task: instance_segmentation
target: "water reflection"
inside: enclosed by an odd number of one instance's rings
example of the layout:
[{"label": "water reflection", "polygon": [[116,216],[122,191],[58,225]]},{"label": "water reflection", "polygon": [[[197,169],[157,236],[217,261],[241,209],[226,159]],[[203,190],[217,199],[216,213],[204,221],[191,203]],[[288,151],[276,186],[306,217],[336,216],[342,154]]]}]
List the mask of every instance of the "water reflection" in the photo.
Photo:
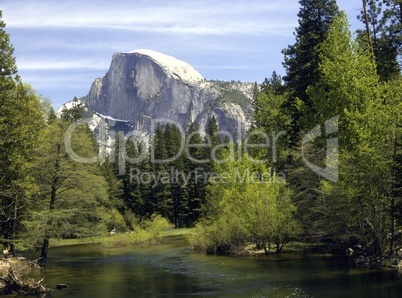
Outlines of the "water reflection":
[{"label": "water reflection", "polygon": [[45,278],[45,282],[54,289],[57,283],[65,283],[69,285],[68,289],[58,290],[47,297],[162,297],[192,296],[231,297],[400,297],[402,283],[395,272],[389,271],[380,272],[354,269],[349,258],[326,256],[311,256],[296,254],[287,254],[279,256],[243,257],[237,258],[210,256],[190,250],[182,238],[173,236],[167,244],[153,247],[130,249],[103,249],[93,246],[78,246],[51,249],[48,268],[35,274]]}]

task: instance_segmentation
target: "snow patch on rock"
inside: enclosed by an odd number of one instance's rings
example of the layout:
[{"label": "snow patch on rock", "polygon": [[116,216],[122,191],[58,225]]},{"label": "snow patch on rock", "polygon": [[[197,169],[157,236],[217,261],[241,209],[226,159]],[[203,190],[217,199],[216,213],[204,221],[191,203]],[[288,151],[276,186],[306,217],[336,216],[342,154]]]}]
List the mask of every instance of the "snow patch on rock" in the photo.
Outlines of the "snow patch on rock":
[{"label": "snow patch on rock", "polygon": [[95,114],[100,117],[100,118],[109,120],[110,121],[120,122],[124,122],[128,123],[129,121],[121,119],[117,119],[110,116],[104,115],[97,112],[92,112]]},{"label": "snow patch on rock", "polygon": [[192,67],[192,66],[185,62],[177,59],[171,56],[164,54],[151,50],[143,49],[139,49],[128,53],[143,55],[148,57],[163,68],[163,69],[168,76],[182,81],[189,84],[197,84],[204,81],[204,79],[201,74]]}]

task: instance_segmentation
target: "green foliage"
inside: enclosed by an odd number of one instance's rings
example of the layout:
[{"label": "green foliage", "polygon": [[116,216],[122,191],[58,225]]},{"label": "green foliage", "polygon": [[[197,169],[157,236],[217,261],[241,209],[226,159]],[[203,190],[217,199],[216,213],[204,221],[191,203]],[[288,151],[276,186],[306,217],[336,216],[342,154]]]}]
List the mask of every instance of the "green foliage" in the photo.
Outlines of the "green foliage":
[{"label": "green foliage", "polygon": [[291,193],[282,179],[271,175],[269,170],[262,163],[254,163],[244,155],[241,160],[231,160],[222,164],[216,164],[216,171],[219,175],[219,179],[209,181],[207,202],[205,206],[206,217],[197,226],[195,237],[199,239],[198,245],[218,252],[228,250],[234,253],[241,251],[246,243],[252,241],[258,246],[266,248],[267,254],[271,247],[271,244],[275,244],[276,252],[280,252],[283,247],[291,238],[296,236],[299,230],[298,225],[294,218],[295,208],[291,201]]},{"label": "green foliage", "polygon": [[[288,134],[288,130],[290,129],[291,121],[290,116],[284,111],[283,107],[286,102],[288,97],[288,93],[279,93],[272,88],[279,88],[266,84],[262,91],[257,94],[255,102],[255,116],[254,114],[255,131],[251,131],[250,143],[259,144],[265,144],[270,148],[259,149],[251,155],[258,155],[257,159],[266,159],[268,163],[274,170],[277,173],[283,170],[288,154],[288,144],[290,136]],[[258,133],[261,131],[269,137],[268,141],[263,136]]]},{"label": "green foliage", "polygon": [[[167,143],[165,136],[165,131],[163,127],[158,123],[156,127],[154,136],[153,137],[153,142],[151,146],[151,168],[153,173],[162,173],[166,177],[164,173],[168,173],[168,166],[165,161],[167,160],[168,156],[168,152],[166,147]],[[150,197],[153,205],[152,210],[162,215],[162,216],[172,218],[171,212],[173,208],[173,201],[168,184],[165,180],[161,179],[156,179],[150,189],[151,196]],[[152,160],[153,156],[155,160]]]},{"label": "green foliage", "polygon": [[[91,158],[97,154],[97,149],[93,141],[92,135],[88,128],[82,125],[75,127],[74,131],[69,131],[71,123],[61,119],[49,123],[41,135],[31,165],[31,172],[37,184],[37,189],[32,200],[29,205],[29,209],[22,222],[25,229],[20,233],[28,245],[38,247],[42,241],[41,264],[46,264],[48,246],[50,238],[80,238],[104,234],[107,229],[106,224],[121,224],[121,219],[116,218],[112,219],[114,211],[108,196],[108,185],[97,163],[85,163],[77,159],[73,159],[72,152],[81,158]],[[71,146],[66,145],[69,138]]]},{"label": "green foliage", "polygon": [[398,146],[396,140],[400,135],[400,131],[396,129],[400,124],[399,116],[401,112],[400,89],[388,84],[380,84],[370,51],[351,40],[345,13],[341,13],[334,21],[326,41],[321,45],[322,61],[320,67],[321,79],[317,84],[308,89],[315,112],[314,116],[322,121],[336,115],[339,116],[339,174],[340,180],[335,183],[322,181],[320,198],[313,207],[319,220],[318,225],[325,228],[327,236],[340,238],[346,240],[350,237],[358,238],[365,247],[373,244],[374,254],[381,257],[387,241],[386,235],[391,229],[391,202],[396,202],[393,193],[395,170],[393,163]]},{"label": "green foliage", "polygon": [[71,102],[71,106],[70,108],[66,108],[66,106],[63,106],[61,117],[65,121],[73,123],[73,122],[78,121],[83,118],[84,113],[84,109],[83,104],[79,101],[77,97],[74,97],[73,101]]},{"label": "green foliage", "polygon": [[366,30],[362,30],[358,31],[358,38],[367,44],[367,46],[372,52],[376,62],[377,72],[381,80],[386,81],[397,77],[400,73],[400,68],[397,61],[398,51],[394,37],[390,34],[389,29],[390,29],[387,25],[390,16],[389,13],[383,13],[384,2],[388,2],[389,1],[377,0],[366,1],[366,14],[362,11],[358,17],[365,25]]},{"label": "green foliage", "polygon": [[236,104],[240,106],[245,110],[249,110],[250,106],[250,100],[245,93],[240,90],[247,87],[249,83],[243,83],[239,81],[228,81],[210,80],[211,85],[214,90],[220,94],[217,100],[212,103],[212,107],[218,106],[227,103],[231,103]]},{"label": "green foliage", "polygon": [[283,50],[285,58],[284,65],[287,73],[284,80],[289,88],[294,92],[294,96],[306,101],[306,97],[305,92],[308,86],[317,81],[318,77],[317,69],[320,62],[319,53],[317,46],[325,40],[326,36],[333,19],[338,13],[338,8],[335,0],[299,0],[301,7],[298,15],[299,19],[299,27],[296,28],[296,43]]},{"label": "green foliage", "polygon": [[219,134],[219,130],[217,121],[214,115],[208,121],[205,128],[205,134],[204,141],[206,145],[206,149],[204,153],[205,159],[209,161],[205,165],[205,171],[210,173],[213,169],[213,163],[222,160],[222,150],[229,147],[226,144],[228,140],[221,140],[222,136]]},{"label": "green foliage", "polygon": [[286,70],[286,76],[283,78],[287,88],[290,92],[284,108],[292,121],[290,129],[290,134],[292,145],[296,144],[300,136],[300,132],[307,128],[303,122],[304,110],[299,108],[299,100],[306,107],[310,108],[310,100],[306,93],[308,87],[315,84],[319,78],[318,66],[321,62],[319,45],[324,41],[333,19],[339,13],[335,0],[299,0],[301,7],[298,15],[299,19],[299,25],[295,31],[296,40],[295,44],[290,46],[282,51],[284,55],[285,60],[283,64]]},{"label": "green foliage", "polygon": [[400,0],[383,0],[384,5],[385,7],[383,15],[382,22],[384,24],[387,38],[391,45],[391,48],[396,51],[397,55],[397,59],[399,64],[399,69],[401,69],[402,41],[401,32],[402,34],[402,4]]},{"label": "green foliage", "polygon": [[[313,106],[309,119],[313,118],[320,123],[337,115],[343,120],[343,115],[351,113],[359,113],[364,111],[367,101],[376,97],[378,82],[378,78],[372,61],[370,52],[361,48],[357,42],[352,41],[346,14],[343,11],[335,20],[329,32],[326,41],[320,46],[322,63],[319,68],[321,79],[314,85],[310,86],[307,91]],[[349,135],[345,137],[352,137]]]},{"label": "green foliage", "polygon": [[0,56],[1,65],[0,72],[0,88],[1,92],[6,91],[10,86],[13,87],[13,82],[16,78],[18,82],[18,77],[16,77],[17,72],[17,68],[14,56],[13,58],[14,49],[10,42],[9,34],[5,30],[6,25],[2,18],[2,11],[0,11],[0,49],[1,47]]},{"label": "green foliage", "polygon": [[219,101],[221,104],[226,103],[232,103],[240,105],[242,107],[246,107],[249,102],[249,100],[241,91],[232,89],[233,90],[225,90],[222,96],[219,100]]},{"label": "green foliage", "polygon": [[163,233],[170,227],[168,220],[157,214],[153,214],[150,219],[142,221],[136,226],[134,231],[129,233],[119,234],[112,235],[101,242],[103,246],[110,248],[114,248],[131,246],[148,245],[154,244],[161,243],[163,237]]},{"label": "green foliage", "polygon": [[[17,74],[17,69],[13,55],[14,50],[10,42],[9,36],[5,30],[5,24],[1,17],[2,15],[0,11],[0,170],[0,218],[2,234],[6,240],[16,239],[16,234],[19,224],[18,220],[22,213],[27,200],[31,195],[35,188],[32,178],[28,170],[28,164],[33,155],[33,151],[37,144],[38,137],[44,125],[44,106],[39,98],[30,86],[23,84],[20,80]],[[14,242],[5,243],[5,245],[10,244],[13,254],[15,254],[15,249]]]},{"label": "green foliage", "polygon": [[[395,52],[385,55],[386,47],[392,43],[389,35],[385,34],[386,22],[381,20],[374,2],[370,0],[369,19],[374,39],[376,60],[375,65],[370,49],[361,35],[353,41],[345,13],[338,13],[329,4],[325,13],[320,6],[325,1],[301,1],[300,25],[296,33],[297,43],[285,51],[285,65],[288,74],[284,79],[288,91],[281,89],[281,78],[276,75],[265,81],[254,97],[255,114],[254,123],[258,131],[285,130],[291,134],[281,145],[284,149],[277,165],[286,172],[290,187],[294,190],[292,201],[297,207],[297,215],[301,222],[306,238],[321,240],[340,240],[346,243],[350,238],[357,239],[372,254],[380,256],[388,244],[390,253],[395,249],[394,238],[395,232],[400,226],[400,208],[401,146],[401,90],[399,70],[395,69]],[[304,158],[323,168],[327,166],[326,153],[326,139],[337,136],[339,144],[339,181],[333,182],[325,180],[307,167],[300,153],[303,149]],[[311,142],[300,144],[301,136],[317,125],[336,116],[338,117],[338,135],[317,137]],[[207,229],[203,237],[210,240],[209,245],[213,245],[213,235],[219,235],[219,229],[204,224],[197,228]],[[326,25],[316,29],[317,11],[325,15]],[[250,221],[246,220],[240,224],[243,229]],[[225,197],[222,191],[216,197]],[[231,234],[225,230],[226,236]],[[268,165],[276,166],[273,162]],[[289,140],[290,148],[286,144]]]},{"label": "green foliage", "polygon": [[285,87],[283,84],[282,77],[279,75],[274,71],[269,79],[266,78],[262,84],[261,85],[261,91],[266,94],[270,94],[279,95],[283,94],[285,91]]},{"label": "green foliage", "polygon": [[[250,148],[249,155],[237,153],[246,143],[234,145],[220,136],[216,119],[211,116],[206,126],[206,135],[202,139],[197,123],[190,123],[184,140],[178,126],[157,124],[149,149],[132,139],[116,143],[110,157],[100,165],[96,157],[98,149],[87,126],[78,125],[71,134],[71,147],[66,140],[68,127],[86,114],[81,102],[75,97],[71,109],[64,109],[59,120],[52,109],[37,96],[32,88],[20,82],[11,44],[0,14],[0,217],[2,234],[12,247],[19,236],[27,247],[42,247],[42,256],[45,263],[50,239],[75,238],[102,236],[112,230],[131,233],[108,235],[105,245],[109,247],[160,243],[164,231],[173,223],[175,228],[196,226],[192,244],[218,253],[241,253],[249,242],[268,253],[273,249],[279,253],[287,242],[303,233],[306,239],[341,241],[356,239],[379,258],[388,247],[391,255],[396,249],[396,231],[402,227],[402,84],[398,60],[401,54],[401,1],[368,0],[368,31],[362,32],[353,40],[345,13],[339,12],[334,0],[300,0],[299,27],[295,29],[296,43],[284,50],[286,75],[283,79],[275,72],[259,86],[254,84],[252,103],[255,110],[253,126],[247,143],[268,144],[267,148]],[[324,134],[305,144],[301,142],[303,134],[334,116],[338,116],[339,162],[339,181],[327,181],[307,167],[301,155],[321,167],[327,166],[325,146],[329,136]],[[216,81],[211,84],[222,97],[212,105],[234,103],[248,109],[250,104],[241,83]],[[119,164],[126,156],[133,159],[145,153],[146,157],[139,163],[126,162],[125,175],[120,177]],[[150,176],[149,182],[132,179],[132,171]],[[182,154],[178,154],[184,141],[188,145]],[[287,176],[286,183],[279,175],[283,170]],[[253,159],[265,159],[265,163],[256,163]]]},{"label": "green foliage", "polygon": [[124,232],[127,230],[126,221],[122,214],[115,209],[110,209],[112,210],[104,210],[106,211],[104,216],[102,216],[102,218],[105,222],[106,227],[108,231],[110,231],[114,230],[117,232]]},{"label": "green foliage", "polygon": [[[215,134],[218,128],[215,119],[210,129],[212,133],[208,147],[207,140],[202,139],[197,124],[190,124],[184,140],[180,128],[169,124],[164,127],[160,124],[156,125],[150,148],[147,157],[139,163],[126,163],[126,173],[124,177],[120,177],[123,191],[122,196],[125,204],[135,215],[139,219],[149,219],[154,212],[160,214],[174,224],[175,228],[190,227],[197,221],[201,213],[201,205],[205,198],[205,181],[197,181],[196,171],[206,172],[213,167],[209,159],[207,163],[203,161],[208,159],[211,154],[212,146],[220,142],[219,135]],[[143,154],[146,149],[142,144],[137,144],[129,139],[126,143],[126,153],[131,159]],[[187,142],[189,146],[184,151],[182,145]],[[119,151],[117,142],[115,152]],[[115,175],[117,175],[117,169],[115,169]]]},{"label": "green foliage", "polygon": [[138,232],[133,232],[120,234],[112,235],[106,238],[101,238],[98,242],[102,247],[109,248],[117,248],[128,247],[145,246],[155,244],[151,234],[145,231],[140,231]]},{"label": "green foliage", "polygon": [[199,162],[207,158],[203,147],[197,147],[204,142],[200,134],[198,123],[194,122],[189,125],[186,135],[186,141],[188,145],[187,159],[185,161],[185,165],[186,173],[190,174],[188,183],[186,184],[187,196],[186,204],[182,210],[182,216],[184,219],[186,228],[187,227],[193,226],[202,213],[201,206],[205,202],[206,190],[205,191],[206,183],[203,181],[198,181],[195,175],[196,169],[203,169],[205,174],[207,171],[208,164]]},{"label": "green foliage", "polygon": [[[345,241],[356,232],[353,227],[358,211],[347,212],[357,206],[352,199],[356,194],[352,194],[350,190],[357,191],[360,187],[351,187],[350,183],[363,183],[359,176],[365,171],[359,166],[368,165],[366,156],[358,151],[364,148],[360,134],[356,129],[361,125],[368,103],[378,95],[378,80],[370,52],[361,48],[357,42],[351,40],[351,35],[345,13],[341,12],[339,16],[335,18],[326,39],[320,46],[321,56],[321,63],[319,67],[320,79],[317,83],[309,87],[307,91],[313,106],[306,115],[306,123],[321,123],[333,117],[338,116],[339,131],[338,135],[340,147],[339,162],[340,180],[336,183],[331,183],[312,177],[308,179],[295,180],[299,183],[297,192],[302,192],[306,193],[298,199],[297,204],[303,212],[304,223],[306,230],[323,239],[328,238],[340,238]],[[309,147],[305,147],[305,152],[310,152],[309,157],[324,161],[325,155],[323,149],[324,138],[317,138]],[[306,177],[307,168],[299,165],[299,170],[292,175]],[[351,177],[345,171],[355,171],[358,176]],[[356,158],[350,161],[346,156]],[[329,196],[329,189],[334,192]],[[346,190],[344,194],[340,189]]]},{"label": "green foliage", "polygon": [[[167,125],[164,133],[168,158],[173,159],[170,163],[169,161],[167,167],[178,173],[184,173],[186,169],[186,166],[184,154],[180,154],[181,145],[184,140],[180,130],[177,126],[173,125]],[[186,224],[185,216],[186,218],[189,205],[188,207],[188,191],[187,187],[183,187],[182,183],[173,179],[171,179],[170,186],[170,192],[173,202],[171,220],[174,224],[175,228],[184,227]]]},{"label": "green foliage", "polygon": [[162,238],[162,234],[169,226],[169,222],[159,214],[153,214],[149,220],[147,220],[142,224],[147,232],[151,233],[152,237],[155,241],[160,242]]}]

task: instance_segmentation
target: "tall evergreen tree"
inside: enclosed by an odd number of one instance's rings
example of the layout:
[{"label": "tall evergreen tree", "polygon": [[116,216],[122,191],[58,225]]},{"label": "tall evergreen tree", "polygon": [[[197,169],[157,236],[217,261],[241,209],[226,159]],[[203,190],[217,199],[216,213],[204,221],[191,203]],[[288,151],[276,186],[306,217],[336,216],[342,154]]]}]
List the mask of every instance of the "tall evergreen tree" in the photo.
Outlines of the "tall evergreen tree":
[{"label": "tall evergreen tree", "polygon": [[13,57],[14,49],[10,42],[10,38],[8,34],[5,30],[6,25],[2,18],[2,11],[0,11],[0,49],[1,47],[0,56],[1,65],[0,70],[0,89],[1,93],[8,91],[13,89],[16,81],[19,81],[19,77],[17,75],[17,68],[14,55]]},{"label": "tall evergreen tree", "polygon": [[402,0],[382,0],[386,7],[384,11],[383,20],[387,33],[387,38],[391,41],[392,45],[396,50],[398,54],[398,60],[400,68],[402,68]]},{"label": "tall evergreen tree", "polygon": [[367,41],[367,43],[370,48],[376,62],[377,72],[381,79],[385,81],[397,77],[400,73],[400,68],[397,61],[398,52],[393,40],[388,33],[385,17],[383,13],[383,0],[370,0],[368,1],[363,1],[364,8],[358,17],[365,25],[366,29],[359,31],[359,35],[362,40]]},{"label": "tall evergreen tree", "polygon": [[[141,196],[136,192],[136,188],[137,184],[135,181],[133,182],[130,176],[132,173],[131,167],[135,166],[128,162],[126,157],[134,159],[138,157],[138,152],[137,147],[133,139],[128,139],[125,145],[124,152],[119,154],[124,154],[123,158],[125,159],[125,174],[122,178],[123,190],[122,196],[126,206],[136,213],[140,213],[142,208]],[[119,140],[122,140],[122,137],[119,137]],[[117,163],[120,164],[120,162]]]},{"label": "tall evergreen tree", "polygon": [[221,144],[222,142],[221,137],[219,134],[219,130],[217,122],[215,116],[212,116],[208,121],[205,128],[205,141],[206,145],[205,150],[205,159],[209,160],[209,162],[205,164],[205,171],[210,173],[213,169],[213,162],[219,162],[221,157],[220,153],[222,150]]},{"label": "tall evergreen tree", "polygon": [[186,149],[188,150],[185,161],[186,161],[186,167],[185,172],[188,178],[186,187],[187,189],[187,200],[182,205],[181,210],[183,210],[183,216],[185,220],[185,225],[190,226],[194,225],[201,215],[201,208],[205,200],[206,194],[207,176],[209,173],[204,166],[209,164],[203,161],[209,161],[205,154],[204,145],[200,132],[198,124],[195,122],[191,122],[186,134]]},{"label": "tall evergreen tree", "polygon": [[[148,150],[144,144],[140,142],[135,145],[132,139],[130,142],[134,144],[127,144],[132,148],[135,146],[136,150],[135,151],[138,157],[143,156],[138,162],[132,164],[128,164],[124,180],[125,188],[129,190],[125,197],[125,201],[128,207],[139,219],[150,218],[153,213],[156,212],[152,195],[152,185],[153,181],[148,181],[148,174],[153,174],[151,163],[148,155],[144,153]],[[134,155],[130,154],[131,159],[135,157]],[[132,149],[128,148],[129,153]]]},{"label": "tall evergreen tree", "polygon": [[208,121],[206,127],[206,134],[211,142],[211,147],[213,148],[221,143],[220,137],[218,133],[218,131],[219,131],[217,122],[215,116],[212,116]]},{"label": "tall evergreen tree", "polygon": [[274,70],[270,78],[266,78],[262,84],[261,87],[261,92],[268,94],[272,94],[277,95],[283,94],[285,90],[283,83],[282,77],[275,72]]},{"label": "tall evergreen tree", "polygon": [[74,97],[70,108],[68,108],[65,106],[63,106],[61,117],[66,121],[72,122],[77,121],[83,118],[84,113],[84,109],[83,104],[79,101],[77,97]]},{"label": "tall evergreen tree", "polygon": [[173,201],[172,220],[176,228],[183,227],[185,224],[185,214],[187,210],[186,202],[187,198],[187,186],[183,182],[183,176],[185,173],[185,161],[183,152],[179,152],[183,149],[182,144],[184,141],[184,137],[179,128],[175,125],[167,125],[164,132],[165,144],[168,158],[172,160],[167,165],[168,172],[170,176],[170,193]]},{"label": "tall evergreen tree", "polygon": [[299,20],[299,25],[296,29],[295,35],[296,39],[295,44],[289,46],[281,52],[284,54],[285,59],[283,64],[286,70],[286,76],[283,78],[287,88],[291,91],[291,93],[285,107],[292,120],[291,132],[294,142],[299,132],[303,128],[299,118],[302,118],[299,101],[309,109],[311,107],[311,103],[306,93],[307,88],[317,82],[319,78],[318,67],[320,63],[319,46],[325,39],[328,31],[333,19],[338,13],[338,7],[335,0],[299,0],[301,6],[298,14]]},{"label": "tall evergreen tree", "polygon": [[160,123],[157,123],[153,137],[151,148],[151,160],[150,158],[153,180],[150,186],[150,194],[154,212],[159,214],[166,218],[172,219],[172,211],[173,201],[171,197],[169,186],[169,177],[167,176],[168,170],[166,161],[168,158],[168,153],[166,147],[166,142],[164,134],[164,129]]}]

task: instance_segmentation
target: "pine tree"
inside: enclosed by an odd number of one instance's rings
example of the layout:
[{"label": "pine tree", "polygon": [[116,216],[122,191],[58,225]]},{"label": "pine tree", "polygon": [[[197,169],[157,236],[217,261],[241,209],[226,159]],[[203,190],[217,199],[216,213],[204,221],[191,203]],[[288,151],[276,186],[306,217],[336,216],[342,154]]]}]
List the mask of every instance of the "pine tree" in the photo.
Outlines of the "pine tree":
[{"label": "pine tree", "polygon": [[218,125],[215,116],[212,116],[208,121],[205,128],[205,141],[206,145],[205,150],[205,159],[209,159],[209,162],[205,164],[205,171],[210,173],[213,169],[213,162],[219,162],[221,157],[221,153],[222,147],[221,146],[222,142],[219,133]]},{"label": "pine tree", "polygon": [[217,122],[215,116],[212,116],[208,121],[206,127],[206,134],[211,142],[211,147],[213,148],[221,143],[220,137],[218,133],[218,131],[219,131]]},{"label": "pine tree", "polygon": [[188,179],[186,187],[187,189],[187,200],[182,202],[182,206],[181,209],[183,214],[182,217],[185,223],[185,226],[189,227],[193,226],[200,216],[202,211],[201,208],[205,201],[207,180],[207,176],[210,172],[207,171],[205,166],[208,164],[204,161],[210,161],[206,157],[205,152],[204,143],[200,133],[199,127],[196,122],[191,122],[186,134],[186,147],[188,151],[186,155],[185,173]]},{"label": "pine tree", "polygon": [[4,92],[12,90],[16,81],[19,81],[19,77],[17,75],[17,68],[14,56],[13,57],[14,49],[10,42],[10,38],[5,29],[6,25],[2,18],[2,11],[0,11],[0,59],[1,63],[0,72],[0,93],[3,94]]},{"label": "pine tree", "polygon": [[359,36],[362,40],[366,41],[375,59],[377,68],[377,72],[381,79],[384,81],[397,77],[400,73],[400,68],[397,61],[398,51],[392,40],[387,33],[386,20],[384,20],[383,9],[382,10],[383,5],[382,0],[371,0],[367,1],[363,1],[364,8],[358,17],[366,26],[366,30],[359,31]]},{"label": "pine tree", "polygon": [[[134,164],[129,164],[126,173],[125,181],[128,185],[129,193],[125,201],[130,210],[140,219],[146,219],[150,218],[152,214],[156,212],[152,189],[153,181],[148,181],[149,175],[155,173],[151,170],[153,169],[148,155],[143,158]],[[143,153],[147,152],[148,148],[146,148],[145,144],[138,142],[135,147],[136,147],[137,156],[143,156]]]},{"label": "pine tree", "polygon": [[269,79],[265,79],[261,86],[261,92],[268,94],[272,94],[277,95],[283,94],[285,90],[283,83],[282,77],[275,72],[277,71],[274,71]]},{"label": "pine tree", "polygon": [[166,161],[168,157],[168,153],[166,147],[166,141],[164,135],[164,130],[161,124],[159,122],[156,126],[150,150],[151,150],[151,167],[154,179],[150,186],[150,194],[154,212],[160,214],[162,217],[172,219],[172,211],[173,201],[171,197],[169,186],[169,178],[167,175],[168,173]]},{"label": "pine tree", "polygon": [[[136,214],[141,213],[142,207],[142,200],[141,196],[137,191],[137,182],[131,178],[132,171],[134,171],[130,169],[135,166],[130,163],[126,160],[125,164],[126,168],[124,177],[122,179],[122,190],[123,190],[121,195],[123,199],[126,206],[132,211]],[[125,145],[124,156],[123,158],[127,159],[126,157],[133,159],[138,158],[138,152],[137,147],[133,139],[128,139]],[[119,140],[122,140],[122,137],[119,137]]]},{"label": "pine tree", "polygon": [[84,113],[84,109],[83,104],[79,101],[77,97],[74,97],[70,109],[65,106],[63,106],[61,117],[66,121],[73,122],[77,121],[83,118]]},{"label": "pine tree", "polygon": [[401,69],[402,67],[402,8],[402,2],[399,0],[383,0],[384,5],[385,4],[386,8],[383,15],[383,23],[385,24],[385,28],[387,33],[387,38],[391,43],[393,48],[397,51],[398,57],[398,62]]},{"label": "pine tree", "polygon": [[[256,108],[255,106],[257,97],[260,92],[260,88],[257,82],[254,82],[252,92],[252,96],[250,104],[251,104],[256,112]],[[253,121],[252,126],[255,126],[255,124]]]},{"label": "pine tree", "polygon": [[[109,200],[112,206],[117,209],[120,213],[124,213],[125,209],[125,201],[123,201],[125,197],[124,194],[124,186],[122,181],[116,174],[114,170],[114,164],[107,159],[100,165],[101,172],[108,184],[108,194]],[[115,229],[114,227],[109,230]]]},{"label": "pine tree", "polygon": [[168,154],[168,158],[173,160],[168,163],[167,166],[168,172],[170,176],[170,193],[173,201],[172,220],[176,228],[184,227],[185,223],[184,219],[187,211],[186,201],[188,196],[187,191],[187,186],[183,182],[183,174],[185,174],[185,168],[184,153],[180,152],[182,148],[182,144],[185,140],[179,128],[175,125],[167,125],[164,134],[166,149]]},{"label": "pine tree", "polygon": [[300,131],[304,129],[303,125],[300,123],[300,119],[304,116],[300,110],[300,102],[309,109],[311,107],[311,103],[306,93],[307,88],[317,82],[319,78],[318,67],[320,63],[319,46],[325,39],[328,31],[333,19],[338,13],[338,8],[335,0],[299,0],[301,7],[298,14],[299,20],[299,27],[297,27],[295,32],[296,40],[295,44],[290,46],[282,51],[285,60],[283,64],[286,70],[286,76],[283,78],[287,88],[291,91],[288,101],[284,106],[292,120],[291,128],[292,141],[295,142]]}]

